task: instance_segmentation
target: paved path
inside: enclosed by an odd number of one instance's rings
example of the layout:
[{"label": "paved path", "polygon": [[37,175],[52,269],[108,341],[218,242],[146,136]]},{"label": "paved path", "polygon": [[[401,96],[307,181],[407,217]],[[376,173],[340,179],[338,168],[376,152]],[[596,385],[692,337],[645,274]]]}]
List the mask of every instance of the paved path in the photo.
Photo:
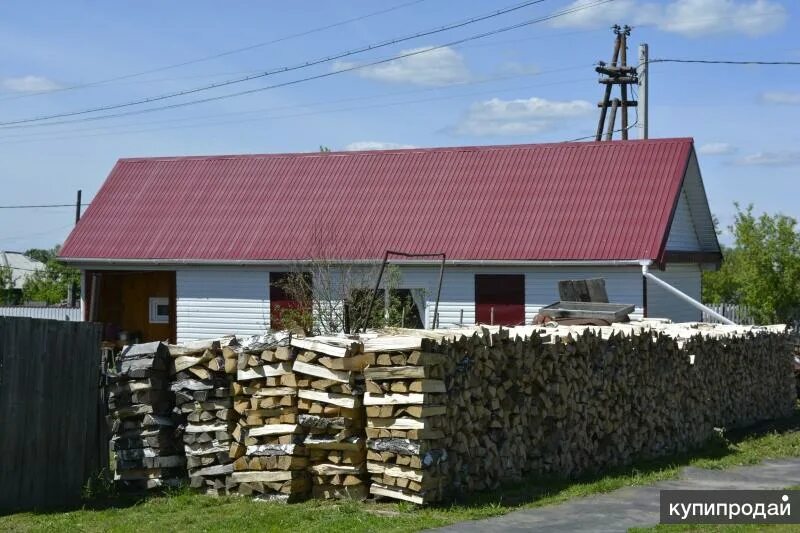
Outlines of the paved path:
[{"label": "paved path", "polygon": [[616,532],[625,531],[629,528],[656,525],[659,520],[659,491],[665,489],[779,489],[800,485],[800,458],[766,461],[758,465],[720,470],[709,470],[690,467],[682,469],[680,478],[646,486],[624,488],[605,494],[576,499],[560,504],[518,511],[490,519],[460,523],[435,530],[441,532],[463,532],[478,531],[485,533],[516,531],[581,532]]}]

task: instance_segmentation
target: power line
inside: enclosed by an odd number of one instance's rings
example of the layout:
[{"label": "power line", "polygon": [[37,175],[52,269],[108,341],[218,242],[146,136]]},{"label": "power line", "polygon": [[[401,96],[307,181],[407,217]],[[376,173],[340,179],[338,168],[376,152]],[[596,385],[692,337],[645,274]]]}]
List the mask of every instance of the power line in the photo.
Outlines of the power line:
[{"label": "power line", "polygon": [[449,42],[444,44],[409,52],[392,57],[339,69],[333,71],[248,90],[151,108],[97,116],[93,117],[86,117],[42,124],[20,124],[20,122],[29,122],[38,119],[30,119],[26,121],[21,121],[2,123],[8,125],[5,129],[57,125],[92,121],[118,117],[135,115],[183,107],[231,98],[294,85],[309,81],[325,78],[385,63],[434,51],[440,49],[455,46],[463,43],[502,33],[523,27],[551,20],[570,14],[615,1],[616,0],[598,0],[593,3],[567,9],[542,17],[532,19]]},{"label": "power line", "polygon": [[[53,204],[31,205],[6,205],[0,206],[0,209],[21,209],[44,208],[75,207],[75,203],[70,204]],[[89,205],[89,203],[84,203],[86,204],[82,204],[82,208]]]},{"label": "power line", "polygon": [[132,101],[118,104],[114,104],[75,111],[59,113],[10,121],[0,122],[0,126],[9,126],[14,125],[93,113],[144,104],[206,91],[282,73],[294,71],[329,62],[365,52],[462,27],[509,13],[536,4],[542,3],[547,0],[527,0],[527,1],[483,15],[432,29],[364,46],[353,50],[342,52],[293,65],[280,67],[255,74],[232,79],[216,83]]},{"label": "power line", "polygon": [[[637,126],[639,121],[638,116],[637,116],[635,121],[631,124],[625,128],[620,128],[612,131],[614,133],[618,133],[624,131],[628,131]],[[593,141],[597,137],[594,134],[586,136],[572,139],[564,141],[560,141],[566,143],[592,139]],[[605,140],[600,142],[606,142]]]},{"label": "power line", "polygon": [[[412,94],[435,92],[457,88],[509,80],[519,78],[539,77],[548,74],[577,70],[583,70],[594,65],[578,65],[567,67],[540,71],[534,74],[519,74],[493,77],[457,83],[443,87],[432,87],[371,95],[319,101],[302,104],[250,109],[199,116],[157,120],[133,123],[114,124],[103,127],[75,128],[53,132],[56,136],[65,133],[98,132],[102,135],[121,133],[126,133],[115,128],[126,128],[165,124],[170,124],[165,128],[154,128],[134,131],[160,131],[164,129],[177,129],[208,124],[221,124],[234,123],[240,121],[210,122],[196,122],[205,119],[212,119],[228,117],[239,115],[253,115],[258,113],[300,109],[305,109],[309,107],[387,98]],[[43,131],[30,134],[0,136],[0,142],[8,140],[12,141],[21,140],[58,140],[66,137],[42,136]],[[526,89],[551,84],[536,84],[506,89],[496,89],[497,92],[519,89]],[[454,98],[486,93],[484,92],[473,92],[448,96]],[[176,126],[175,122],[195,122],[187,126]],[[242,122],[262,119],[264,117],[243,119]],[[338,110],[319,110],[319,114]],[[409,104],[429,99],[407,101]],[[302,115],[316,114],[316,112],[309,112]],[[282,115],[278,118],[297,115]]]},{"label": "power line", "polygon": [[208,61],[278,43],[345,25],[398,10],[407,7],[421,3],[426,0],[414,0],[402,4],[356,17],[266,41],[217,53],[212,55],[125,75],[60,88],[28,94],[14,96],[0,99],[3,101],[55,93],[96,86],[159,72]]},{"label": "power line", "polygon": [[800,66],[800,61],[763,61],[759,60],[747,61],[723,60],[704,60],[682,59],[652,59],[647,62],[650,63],[685,63],[708,64],[750,65],[761,65],[784,66]]},{"label": "power line", "polygon": [[120,131],[89,133],[91,134],[48,137],[23,137],[19,139],[8,137],[8,142],[3,142],[4,138],[0,138],[0,145],[4,145],[40,141],[47,141],[72,140],[78,138],[105,136],[116,134],[128,134],[147,133],[159,131],[223,125],[301,117],[332,113],[391,107],[436,101],[449,100],[486,94],[496,94],[511,91],[523,90],[535,87],[558,85],[577,82],[586,83],[591,79],[580,78],[547,83],[529,85],[504,89],[494,89],[454,95],[445,95],[426,98],[348,107],[260,117],[254,117],[180,125]]}]

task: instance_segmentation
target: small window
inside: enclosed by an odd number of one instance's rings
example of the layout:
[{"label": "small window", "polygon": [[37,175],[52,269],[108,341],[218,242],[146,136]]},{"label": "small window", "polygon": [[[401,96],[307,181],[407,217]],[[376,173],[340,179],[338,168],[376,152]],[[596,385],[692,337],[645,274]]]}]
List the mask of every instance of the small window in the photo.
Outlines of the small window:
[{"label": "small window", "polygon": [[169,299],[165,297],[149,297],[149,322],[156,324],[165,324],[169,323]]}]

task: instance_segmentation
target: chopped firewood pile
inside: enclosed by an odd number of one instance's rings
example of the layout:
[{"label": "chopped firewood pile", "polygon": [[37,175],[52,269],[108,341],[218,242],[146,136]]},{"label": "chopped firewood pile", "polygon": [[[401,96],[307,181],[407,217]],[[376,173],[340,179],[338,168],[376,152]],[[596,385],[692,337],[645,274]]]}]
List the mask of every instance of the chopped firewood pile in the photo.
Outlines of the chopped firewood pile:
[{"label": "chopped firewood pile", "polygon": [[176,428],[180,419],[173,416],[174,397],[169,388],[169,369],[171,361],[166,345],[157,342],[129,346],[118,356],[115,368],[109,372],[108,403],[110,428],[112,433],[111,448],[115,456],[115,480],[125,488],[148,489],[179,485],[186,476],[186,460]]},{"label": "chopped firewood pile", "polygon": [[[454,495],[495,488],[503,482],[539,476],[572,476],[701,447],[720,428],[742,427],[791,414],[796,399],[792,351],[783,327],[671,324],[648,320],[607,326],[482,327],[454,330],[398,330],[367,333],[359,336],[292,338],[280,333],[257,340],[226,339],[159,348],[158,343],[131,347],[133,354],[148,350],[169,356],[157,378],[168,381],[174,396],[165,401],[184,417],[185,472],[194,487],[212,494],[234,494],[270,500],[297,501],[307,498],[391,498],[421,504],[440,501]],[[115,439],[120,440],[124,428],[118,424]],[[119,410],[119,395],[113,395],[114,409]]]}]

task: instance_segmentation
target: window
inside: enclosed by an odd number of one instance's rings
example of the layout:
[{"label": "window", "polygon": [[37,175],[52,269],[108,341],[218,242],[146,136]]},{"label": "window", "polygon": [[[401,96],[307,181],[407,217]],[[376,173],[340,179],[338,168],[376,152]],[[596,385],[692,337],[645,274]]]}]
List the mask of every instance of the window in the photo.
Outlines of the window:
[{"label": "window", "polygon": [[155,324],[165,324],[169,323],[170,310],[169,307],[169,298],[165,297],[149,297],[149,322]]},{"label": "window", "polygon": [[[373,289],[353,289],[350,294],[350,298],[346,301],[344,310],[345,332],[352,333],[363,327],[391,327],[424,328],[420,308],[414,298],[414,289],[392,289],[387,297],[385,289],[379,289],[375,299],[370,317],[365,323],[370,301],[373,295]],[[423,290],[417,289],[419,300],[424,307]]]}]

